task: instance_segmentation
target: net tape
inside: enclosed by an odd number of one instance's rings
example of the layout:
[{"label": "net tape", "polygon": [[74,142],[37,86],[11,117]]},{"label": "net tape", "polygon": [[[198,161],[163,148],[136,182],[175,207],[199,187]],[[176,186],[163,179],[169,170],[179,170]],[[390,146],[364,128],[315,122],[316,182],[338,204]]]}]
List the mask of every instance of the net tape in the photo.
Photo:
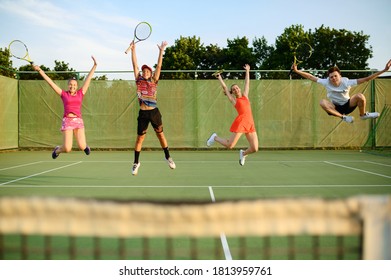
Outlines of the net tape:
[{"label": "net tape", "polygon": [[[332,200],[316,199],[287,199],[226,202],[206,204],[182,205],[143,203],[139,202],[121,203],[110,201],[85,200],[70,198],[24,198],[12,197],[0,199],[0,232],[32,234],[90,236],[116,236],[120,237],[141,236],[151,237],[156,236],[217,236],[223,232],[228,236],[259,235],[333,234],[337,235],[356,234],[362,232],[361,212],[363,200],[358,198]],[[390,202],[387,209],[391,209]]]}]

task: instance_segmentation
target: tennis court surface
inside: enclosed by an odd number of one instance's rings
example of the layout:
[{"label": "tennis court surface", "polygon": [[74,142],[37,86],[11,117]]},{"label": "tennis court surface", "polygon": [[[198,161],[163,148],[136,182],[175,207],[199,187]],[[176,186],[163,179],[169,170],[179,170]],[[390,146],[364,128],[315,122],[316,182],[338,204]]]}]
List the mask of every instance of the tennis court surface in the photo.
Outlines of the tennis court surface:
[{"label": "tennis court surface", "polygon": [[[170,169],[164,159],[162,151],[145,151],[140,155],[141,166],[137,176],[131,176],[132,151],[94,151],[88,156],[78,151],[61,155],[55,160],[51,160],[51,151],[9,151],[0,153],[0,198],[39,198],[15,214],[3,206],[3,210],[18,220],[22,220],[32,212],[37,220],[29,229],[16,225],[20,233],[0,234],[1,258],[6,259],[361,259],[365,253],[363,233],[365,229],[357,211],[360,204],[349,199],[365,196],[389,196],[391,192],[391,158],[350,150],[331,150],[261,151],[248,157],[244,166],[238,164],[238,150],[226,151],[213,150],[199,151],[174,151],[170,152],[178,167],[174,170]],[[88,219],[98,217],[96,222],[87,233],[80,225],[81,237],[67,226],[63,234],[56,233],[56,226],[44,226],[46,218],[36,218],[35,216],[50,214],[53,204],[69,203],[69,199],[91,202],[116,202],[116,207],[131,204],[137,210],[128,210],[140,219],[138,227],[136,219],[131,218],[134,232],[130,234],[128,228],[121,229],[117,238],[107,231],[102,232],[101,216],[108,226],[118,217],[107,218],[117,210],[111,210],[101,215],[96,211],[104,206],[89,205]],[[231,229],[217,234],[212,229],[224,219],[230,219],[222,215],[233,211],[231,217],[238,220],[227,221],[239,228],[242,220],[248,229],[253,221],[247,220],[247,216],[240,217],[239,212],[250,213],[245,210],[235,210],[239,203],[254,201],[275,200],[272,204],[285,225],[293,223],[289,214],[292,199],[300,202],[293,207],[294,212],[306,215],[321,211],[323,222],[319,227],[326,231],[322,236],[316,228],[314,237],[306,230],[314,224],[314,217],[305,217],[303,224],[294,222],[296,229],[287,228],[286,232],[274,224],[258,226],[262,231],[262,239],[251,228],[249,234],[235,228],[235,237],[230,234]],[[223,203],[231,203],[228,210],[218,210],[214,221],[207,224],[203,223],[212,216],[211,211],[198,217],[188,213],[187,205],[197,213],[215,205],[220,208],[227,205]],[[337,200],[336,205],[312,208],[314,202],[302,207],[301,199]],[[334,218],[328,219],[329,209],[337,209],[334,215],[351,217],[341,225]],[[148,229],[152,220],[159,227],[157,236]],[[173,221],[184,215],[185,225],[175,226]],[[72,206],[71,212],[77,217],[83,212]],[[256,214],[258,221],[266,220],[264,216]],[[171,231],[174,227],[180,228],[178,235]],[[127,220],[118,219],[118,224],[125,225]],[[65,220],[58,211],[57,221]],[[165,223],[160,223],[163,216],[167,219]],[[143,217],[145,211],[153,215]],[[54,203],[44,200],[55,198]],[[169,235],[161,236],[161,230]],[[278,210],[285,209],[283,216]],[[79,225],[87,222],[78,221]],[[48,231],[41,231],[45,227]],[[263,232],[267,228],[267,235]]]},{"label": "tennis court surface", "polygon": [[107,151],[92,152],[89,157],[78,151],[67,154],[61,154],[58,159],[52,160],[50,151],[24,151],[0,153],[0,196],[62,196],[127,200],[184,202],[188,201],[211,202],[210,187],[212,187],[216,201],[242,199],[309,196],[335,198],[366,194],[391,194],[391,158],[373,155],[350,150],[326,151],[261,151],[248,157],[245,166],[238,165],[238,151],[171,151],[177,167],[174,171],[165,163],[162,151],[146,151],[141,154],[141,167],[137,176],[131,176],[131,167],[133,156],[132,151]]}]

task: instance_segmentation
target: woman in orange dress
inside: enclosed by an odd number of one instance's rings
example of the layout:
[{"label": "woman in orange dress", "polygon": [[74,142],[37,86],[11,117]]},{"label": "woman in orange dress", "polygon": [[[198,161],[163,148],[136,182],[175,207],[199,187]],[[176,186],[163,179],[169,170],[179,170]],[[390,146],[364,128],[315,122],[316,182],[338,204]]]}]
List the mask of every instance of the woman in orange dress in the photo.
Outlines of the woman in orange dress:
[{"label": "woman in orange dress", "polygon": [[254,123],[250,102],[248,98],[250,79],[250,67],[247,63],[244,67],[246,71],[244,92],[243,93],[237,84],[233,84],[229,91],[220,74],[215,75],[220,82],[224,92],[237,111],[238,115],[232,124],[230,130],[232,133],[229,139],[221,138],[214,132],[207,141],[207,146],[210,147],[215,141],[226,147],[232,149],[237,143],[240,138],[244,133],[249,143],[249,147],[245,150],[240,149],[239,154],[239,163],[242,167],[244,165],[246,156],[250,154],[258,151],[258,139]]}]

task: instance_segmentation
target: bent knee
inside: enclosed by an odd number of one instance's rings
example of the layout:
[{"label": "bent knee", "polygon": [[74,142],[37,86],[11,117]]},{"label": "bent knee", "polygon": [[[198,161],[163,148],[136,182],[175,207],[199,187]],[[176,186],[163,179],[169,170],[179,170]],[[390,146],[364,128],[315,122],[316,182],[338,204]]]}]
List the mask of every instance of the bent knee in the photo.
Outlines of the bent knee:
[{"label": "bent knee", "polygon": [[319,105],[323,108],[325,108],[329,106],[329,102],[327,100],[323,99],[319,102]]},{"label": "bent knee", "polygon": [[364,95],[362,93],[359,93],[355,94],[355,97],[360,100],[362,101],[366,99]]}]

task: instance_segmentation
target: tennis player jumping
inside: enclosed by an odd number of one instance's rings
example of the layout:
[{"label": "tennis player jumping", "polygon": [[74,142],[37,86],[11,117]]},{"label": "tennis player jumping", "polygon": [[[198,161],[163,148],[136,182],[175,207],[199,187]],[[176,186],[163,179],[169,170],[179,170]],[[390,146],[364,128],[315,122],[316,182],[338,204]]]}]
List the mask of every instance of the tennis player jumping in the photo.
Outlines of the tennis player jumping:
[{"label": "tennis player jumping", "polygon": [[342,121],[349,123],[353,123],[354,117],[348,115],[358,107],[361,120],[372,119],[379,117],[379,112],[366,112],[366,97],[361,93],[357,93],[350,97],[349,92],[351,87],[355,86],[374,79],[385,72],[388,71],[391,66],[391,60],[389,60],[384,69],[367,77],[356,79],[350,79],[341,76],[340,69],[335,66],[328,69],[328,78],[322,79],[316,77],[308,73],[297,69],[297,65],[293,64],[292,70],[305,78],[322,85],[326,88],[328,100],[325,99],[321,100],[320,105],[328,114],[342,119]]},{"label": "tennis player jumping", "polygon": [[84,151],[86,155],[89,155],[91,151],[90,147],[86,143],[85,130],[81,112],[82,103],[84,96],[87,92],[92,78],[98,64],[93,56],[92,57],[94,63],[82,87],[79,90],[77,81],[74,77],[68,81],[68,91],[63,90],[51,80],[39,66],[33,65],[34,70],[37,71],[50,86],[61,98],[63,102],[64,110],[61,129],[63,136],[63,144],[60,146],[56,146],[52,153],[52,158],[56,159],[60,153],[67,153],[72,151],[73,135],[75,135],[79,148]]},{"label": "tennis player jumping", "polygon": [[235,108],[237,110],[238,114],[231,126],[230,130],[232,133],[229,139],[225,139],[220,137],[214,132],[207,141],[207,146],[210,147],[215,141],[228,148],[231,149],[236,145],[240,137],[241,137],[244,133],[249,143],[249,147],[245,150],[240,149],[239,154],[239,163],[242,167],[244,165],[246,156],[250,154],[258,151],[258,139],[254,123],[250,102],[248,97],[249,93],[250,77],[250,67],[247,63],[244,67],[246,71],[245,76],[245,85],[243,93],[237,84],[233,84],[229,91],[220,74],[216,74],[217,77],[223,89],[224,93]]},{"label": "tennis player jumping", "polygon": [[157,106],[157,86],[160,75],[164,50],[168,43],[164,41],[160,46],[158,44],[159,51],[158,62],[155,71],[152,73],[152,68],[147,65],[143,65],[140,72],[138,66],[136,54],[136,45],[133,41],[130,46],[133,68],[137,88],[137,92],[140,108],[138,118],[137,138],[136,139],[134,154],[134,162],[132,168],[132,175],[137,175],[140,164],[139,157],[146,134],[149,123],[151,123],[165,155],[166,162],[171,169],[175,169],[176,166],[173,160],[170,156],[168,145],[163,130],[162,116]]}]

